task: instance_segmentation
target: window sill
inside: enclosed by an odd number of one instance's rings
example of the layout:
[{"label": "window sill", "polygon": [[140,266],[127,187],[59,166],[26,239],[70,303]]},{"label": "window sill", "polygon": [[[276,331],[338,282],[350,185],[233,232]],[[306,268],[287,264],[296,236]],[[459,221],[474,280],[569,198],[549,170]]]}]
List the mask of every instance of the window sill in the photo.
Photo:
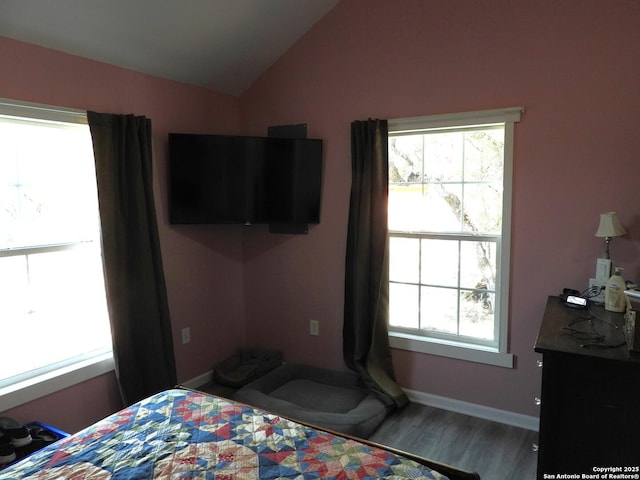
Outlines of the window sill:
[{"label": "window sill", "polygon": [[112,352],[106,353],[66,367],[4,387],[0,389],[0,411],[4,411],[37,399],[114,370],[115,366]]},{"label": "window sill", "polygon": [[393,348],[463,360],[507,368],[514,368],[514,357],[512,354],[500,352],[496,349],[485,347],[424,337],[396,332],[390,332],[389,335],[390,346]]}]

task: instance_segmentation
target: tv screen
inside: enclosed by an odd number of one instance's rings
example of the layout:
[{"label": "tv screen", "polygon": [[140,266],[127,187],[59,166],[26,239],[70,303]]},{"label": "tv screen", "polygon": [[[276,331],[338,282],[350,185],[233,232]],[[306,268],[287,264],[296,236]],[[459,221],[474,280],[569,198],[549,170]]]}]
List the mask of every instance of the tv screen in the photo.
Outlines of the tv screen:
[{"label": "tv screen", "polygon": [[317,139],[289,139],[261,137],[186,134],[169,134],[169,163],[168,174],[170,222],[174,224],[239,223],[266,223],[279,224],[318,223],[320,218],[320,206],[322,163],[322,141]]},{"label": "tv screen", "polygon": [[246,215],[246,207],[243,189],[243,182],[246,167],[242,159],[242,141],[231,137],[182,134],[169,136],[169,211],[171,223],[235,223],[242,220]]}]

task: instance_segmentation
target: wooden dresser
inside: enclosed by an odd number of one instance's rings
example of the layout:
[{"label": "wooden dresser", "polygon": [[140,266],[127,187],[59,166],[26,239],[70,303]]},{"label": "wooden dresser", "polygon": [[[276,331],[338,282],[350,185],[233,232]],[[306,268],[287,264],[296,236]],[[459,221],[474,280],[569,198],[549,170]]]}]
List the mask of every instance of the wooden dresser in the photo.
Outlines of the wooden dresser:
[{"label": "wooden dresser", "polygon": [[624,314],[607,312],[601,306],[591,306],[589,311],[568,308],[556,296],[548,298],[544,316],[535,345],[535,351],[541,353],[542,381],[537,479],[563,478],[557,474],[581,475],[579,478],[603,478],[603,473],[598,477],[582,477],[583,474],[596,474],[599,468],[620,468],[619,472],[638,476],[618,478],[640,478],[640,357],[629,353],[623,333]]}]

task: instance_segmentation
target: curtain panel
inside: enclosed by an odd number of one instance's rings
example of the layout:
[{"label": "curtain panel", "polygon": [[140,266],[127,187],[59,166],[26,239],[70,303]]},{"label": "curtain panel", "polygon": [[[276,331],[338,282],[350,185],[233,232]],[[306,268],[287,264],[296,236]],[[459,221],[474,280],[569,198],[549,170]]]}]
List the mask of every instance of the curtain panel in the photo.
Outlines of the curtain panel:
[{"label": "curtain panel", "polygon": [[151,121],[144,117],[87,112],[94,150],[102,235],[103,259],[117,377],[123,402],[128,405],[176,384],[176,371],[171,328],[152,186],[152,166]]},{"label": "curtain panel", "polygon": [[351,125],[352,180],[345,271],[345,304],[343,334],[343,351],[346,364],[360,375],[369,388],[378,393],[388,406],[403,406],[409,402],[406,395],[395,381],[388,337],[389,293],[387,210],[388,200],[388,129],[387,120],[370,120],[364,121],[355,121]]}]

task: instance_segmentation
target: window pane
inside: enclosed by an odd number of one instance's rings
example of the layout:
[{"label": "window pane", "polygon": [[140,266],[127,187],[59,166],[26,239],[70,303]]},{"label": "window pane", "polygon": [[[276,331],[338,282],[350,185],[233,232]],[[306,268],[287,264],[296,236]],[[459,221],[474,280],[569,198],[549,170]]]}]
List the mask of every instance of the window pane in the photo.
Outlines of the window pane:
[{"label": "window pane", "polygon": [[[29,255],[29,269],[34,305],[32,309],[38,313],[49,312],[50,319],[59,322],[66,322],[68,318],[74,317],[83,318],[98,316],[101,324],[108,325],[106,314],[106,299],[104,293],[104,285],[100,255],[94,248],[80,248],[72,250],[43,254]],[[83,326],[78,326],[79,331],[92,331]],[[85,321],[85,324],[93,323]]]},{"label": "window pane", "polygon": [[464,211],[466,220],[463,227],[464,232],[500,234],[502,226],[502,184],[493,183],[489,184],[467,184],[464,188]]},{"label": "window pane", "polygon": [[91,140],[87,126],[81,125],[62,126],[57,124],[38,122],[10,122],[0,120],[0,173],[0,223],[4,226],[0,234],[0,248],[11,248],[36,245],[47,245],[96,239],[99,226],[97,215],[97,198]]},{"label": "window pane", "polygon": [[453,289],[422,287],[421,292],[421,322],[420,327],[424,330],[432,330],[449,333],[457,334],[458,300],[458,291]]},{"label": "window pane", "polygon": [[391,230],[404,231],[424,231],[429,226],[428,200],[424,194],[424,187],[420,184],[415,185],[391,185],[389,189],[388,214],[388,227]]},{"label": "window pane", "polygon": [[395,282],[400,282],[419,283],[419,253],[420,239],[398,238],[390,238],[390,281]]},{"label": "window pane", "polygon": [[433,184],[429,186],[429,203],[428,208],[430,220],[426,231],[437,232],[458,232],[462,231],[463,220],[462,215],[462,184],[456,183],[454,184]]},{"label": "window pane", "polygon": [[466,132],[465,137],[465,146],[464,177],[466,182],[495,182],[502,183],[504,166],[504,130],[502,127],[490,129]]},{"label": "window pane", "polygon": [[[21,361],[0,363],[0,379],[9,377],[94,351],[110,349],[111,341],[100,258],[92,248],[82,248],[68,251],[2,258],[1,266],[19,263],[24,273],[24,264],[28,265],[29,283],[28,295],[22,297],[19,302],[0,303],[0,314],[3,330],[12,340],[3,345],[3,354]],[[9,279],[2,275],[3,284]],[[24,292],[24,287],[19,290]]]},{"label": "window pane", "polygon": [[461,287],[465,288],[486,289],[494,290],[496,278],[496,244],[493,242],[486,242],[466,241],[462,242],[460,254],[460,269]]},{"label": "window pane", "polygon": [[495,302],[495,295],[492,293],[473,291],[466,291],[462,290],[460,294],[461,311],[460,326],[460,334],[471,337],[488,340],[494,340],[494,311],[493,306]]},{"label": "window pane", "polygon": [[405,136],[394,137],[389,139],[389,183],[395,183],[422,182],[423,160],[423,140],[421,135],[409,135]]},{"label": "window pane", "polygon": [[437,240],[424,239],[422,242],[422,274],[421,283],[436,286],[443,286],[458,287],[458,275],[459,241]]},{"label": "window pane", "polygon": [[430,182],[459,182],[462,180],[463,164],[463,132],[453,132],[449,133],[436,133],[423,135],[425,146],[425,177]]},{"label": "window pane", "polygon": [[390,325],[406,328],[419,329],[419,314],[418,310],[419,304],[419,287],[415,285],[411,285],[391,283],[389,287],[390,293],[390,310],[389,319]]},{"label": "window pane", "polygon": [[411,185],[391,185],[389,191],[388,218],[388,229],[394,231],[421,232],[429,231],[434,232],[461,232],[462,199],[462,184],[433,184],[427,185],[413,184]]}]

